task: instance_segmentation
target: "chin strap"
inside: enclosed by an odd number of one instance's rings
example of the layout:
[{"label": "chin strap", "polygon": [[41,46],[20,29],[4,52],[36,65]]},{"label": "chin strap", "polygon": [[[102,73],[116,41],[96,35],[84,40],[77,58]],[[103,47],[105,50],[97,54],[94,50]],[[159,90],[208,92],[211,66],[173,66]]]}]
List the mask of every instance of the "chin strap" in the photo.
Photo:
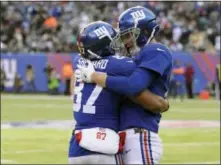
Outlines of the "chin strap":
[{"label": "chin strap", "polygon": [[102,58],[98,55],[94,53],[90,50],[88,48],[87,52],[93,57],[97,59],[101,59]]},{"label": "chin strap", "polygon": [[146,44],[144,45],[148,45],[154,36],[155,34],[156,29],[158,26],[157,24],[153,29],[149,38]]}]

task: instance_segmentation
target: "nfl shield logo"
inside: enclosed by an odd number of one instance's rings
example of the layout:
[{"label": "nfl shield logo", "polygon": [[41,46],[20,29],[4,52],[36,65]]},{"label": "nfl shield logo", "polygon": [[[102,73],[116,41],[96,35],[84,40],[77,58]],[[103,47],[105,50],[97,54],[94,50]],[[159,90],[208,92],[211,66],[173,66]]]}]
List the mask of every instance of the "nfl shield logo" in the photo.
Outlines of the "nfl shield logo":
[{"label": "nfl shield logo", "polygon": [[105,132],[105,128],[99,128],[100,133],[101,132]]}]

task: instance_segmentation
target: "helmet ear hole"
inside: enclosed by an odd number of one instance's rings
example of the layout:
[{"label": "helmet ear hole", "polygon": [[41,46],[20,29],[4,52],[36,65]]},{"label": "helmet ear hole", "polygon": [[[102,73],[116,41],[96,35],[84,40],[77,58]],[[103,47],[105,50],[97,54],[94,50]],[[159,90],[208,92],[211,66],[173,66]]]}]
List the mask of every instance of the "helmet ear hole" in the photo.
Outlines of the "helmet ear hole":
[{"label": "helmet ear hole", "polygon": [[145,35],[149,37],[150,35],[149,31],[146,29],[144,29],[143,32]]}]

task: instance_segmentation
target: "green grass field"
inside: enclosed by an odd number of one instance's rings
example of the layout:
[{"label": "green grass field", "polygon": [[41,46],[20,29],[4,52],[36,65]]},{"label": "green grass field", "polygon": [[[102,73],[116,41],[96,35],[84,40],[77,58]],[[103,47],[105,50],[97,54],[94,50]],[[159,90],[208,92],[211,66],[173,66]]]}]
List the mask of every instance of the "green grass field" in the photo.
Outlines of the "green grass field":
[{"label": "green grass field", "polygon": [[[67,163],[68,144],[71,133],[71,129],[39,128],[6,128],[1,130],[1,163],[7,163],[12,164],[16,163],[23,164],[37,163],[52,164]],[[163,141],[164,149],[163,157],[161,162],[162,164],[169,163],[183,164],[192,163],[219,164],[220,160],[220,126],[216,127],[202,128],[197,127],[187,128],[170,128],[162,127],[159,133]],[[68,97],[57,96],[51,97],[44,95],[5,95],[1,95],[1,122],[4,123],[15,121],[25,122],[51,120],[72,120],[72,100]],[[171,110],[163,115],[163,120],[188,120],[200,121],[205,120],[216,121],[220,121],[220,105],[218,101],[210,100],[206,101],[196,100],[191,101],[187,100],[183,102],[170,101],[171,105]]]}]

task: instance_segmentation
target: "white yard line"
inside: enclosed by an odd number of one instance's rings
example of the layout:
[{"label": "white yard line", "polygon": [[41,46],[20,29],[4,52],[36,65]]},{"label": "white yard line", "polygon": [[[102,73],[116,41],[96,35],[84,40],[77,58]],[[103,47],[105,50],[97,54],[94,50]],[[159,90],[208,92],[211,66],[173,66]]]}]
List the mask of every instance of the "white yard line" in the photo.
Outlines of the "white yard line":
[{"label": "white yard line", "polygon": [[186,113],[184,112],[189,113],[195,113],[210,112],[217,112],[215,113],[219,112],[220,112],[220,111],[219,107],[215,108],[202,107],[200,108],[191,108],[193,107],[189,108],[180,108],[170,107],[172,108],[168,111],[172,113],[175,112],[182,112]]},{"label": "white yard line", "polygon": [[[43,104],[35,103],[31,103],[31,105],[33,106],[29,107],[30,106],[23,103],[12,103],[14,102],[10,103],[10,107],[23,108],[35,109],[36,108],[50,108],[57,109],[66,108],[70,108],[68,109],[72,108],[72,104],[71,103],[69,104],[53,104],[49,103]],[[219,108],[209,108],[205,107],[199,108],[177,108],[171,107],[170,112],[173,113],[220,113],[220,112]]]},{"label": "white yard line", "polygon": [[208,100],[204,100],[196,99],[198,100],[194,99],[184,99],[184,101],[183,102],[179,101],[181,100],[169,99],[169,102],[173,102],[176,103],[174,102],[182,104],[189,103],[196,103],[196,102],[204,104],[211,103],[217,103],[218,106],[220,103],[220,101],[218,100],[212,99]]},{"label": "white yard line", "polygon": [[17,162],[13,160],[5,159],[1,159],[1,164],[4,163],[15,163],[16,165]]},{"label": "white yard line", "polygon": [[189,162],[186,163],[182,163],[185,164],[220,164],[220,161],[211,161],[209,162],[191,162],[187,163]]},{"label": "white yard line", "polygon": [[64,108],[67,108],[72,109],[72,105],[70,104],[52,104],[48,103],[44,104],[35,103],[31,103],[32,106],[30,108],[30,105],[27,105],[23,103],[18,104],[20,103],[12,103],[11,102],[10,107],[29,108],[27,109],[40,108],[51,108],[56,109],[54,108],[59,109],[66,107]]},{"label": "white yard line", "polygon": [[184,143],[181,142],[179,143],[163,143],[163,146],[205,146],[216,145],[220,145],[220,142],[182,142]]},{"label": "white yard line", "polygon": [[[1,153],[8,154],[17,154],[32,153],[46,153],[58,151],[56,149],[52,150],[54,149],[49,150],[45,149],[34,149],[36,150],[33,149],[31,150],[20,150],[8,151],[4,151]],[[67,151],[67,148],[66,150],[64,149],[59,151]]]},{"label": "white yard line", "polygon": [[23,99],[28,100],[71,100],[69,95],[69,97],[67,96],[51,96],[47,95],[49,96],[45,95],[36,95],[32,94],[34,95],[1,95],[1,99],[10,99],[21,100],[25,100]]},{"label": "white yard line", "polygon": [[[71,129],[74,127],[75,121],[73,120],[56,120],[54,121],[48,121],[30,122],[5,122],[1,123],[1,129],[20,128],[46,128],[65,129]],[[202,127],[207,128],[216,128],[220,127],[220,121],[216,121],[198,120],[162,120],[160,123],[160,127],[163,128],[198,128]]]},{"label": "white yard line", "polygon": [[[6,151],[2,151],[3,154],[17,154],[32,153],[45,153],[54,152],[57,150],[53,149],[48,149],[50,150],[44,149],[34,149],[30,150],[20,150]],[[198,146],[213,145],[218,145],[221,143],[217,142],[205,142],[193,143],[189,142],[191,143],[163,143],[163,146]],[[62,149],[62,151],[67,151],[67,149]]]},{"label": "white yard line", "polygon": [[220,121],[215,121],[199,120],[162,120],[160,124],[161,127],[166,128],[164,127],[175,128],[191,128],[208,127],[220,127]]},{"label": "white yard line", "polygon": [[177,162],[174,163],[173,161],[173,163],[169,162],[163,163],[166,164],[220,164],[220,161],[212,161],[208,162],[187,162],[183,163]]},{"label": "white yard line", "polygon": [[[1,99],[12,99],[19,100],[24,99],[33,100],[31,99],[36,100],[51,100],[53,99],[58,100],[56,99],[70,100],[70,96],[60,96],[62,95],[57,96],[41,95],[27,95],[29,94],[25,95],[7,95],[1,94]],[[196,103],[196,102],[204,104],[211,103],[215,103],[220,104],[220,102],[214,99],[215,100],[198,100],[192,99],[194,100],[189,99],[186,99],[182,102],[179,103],[183,103]],[[172,99],[169,99],[170,102],[176,102],[178,103],[180,102]]]}]

